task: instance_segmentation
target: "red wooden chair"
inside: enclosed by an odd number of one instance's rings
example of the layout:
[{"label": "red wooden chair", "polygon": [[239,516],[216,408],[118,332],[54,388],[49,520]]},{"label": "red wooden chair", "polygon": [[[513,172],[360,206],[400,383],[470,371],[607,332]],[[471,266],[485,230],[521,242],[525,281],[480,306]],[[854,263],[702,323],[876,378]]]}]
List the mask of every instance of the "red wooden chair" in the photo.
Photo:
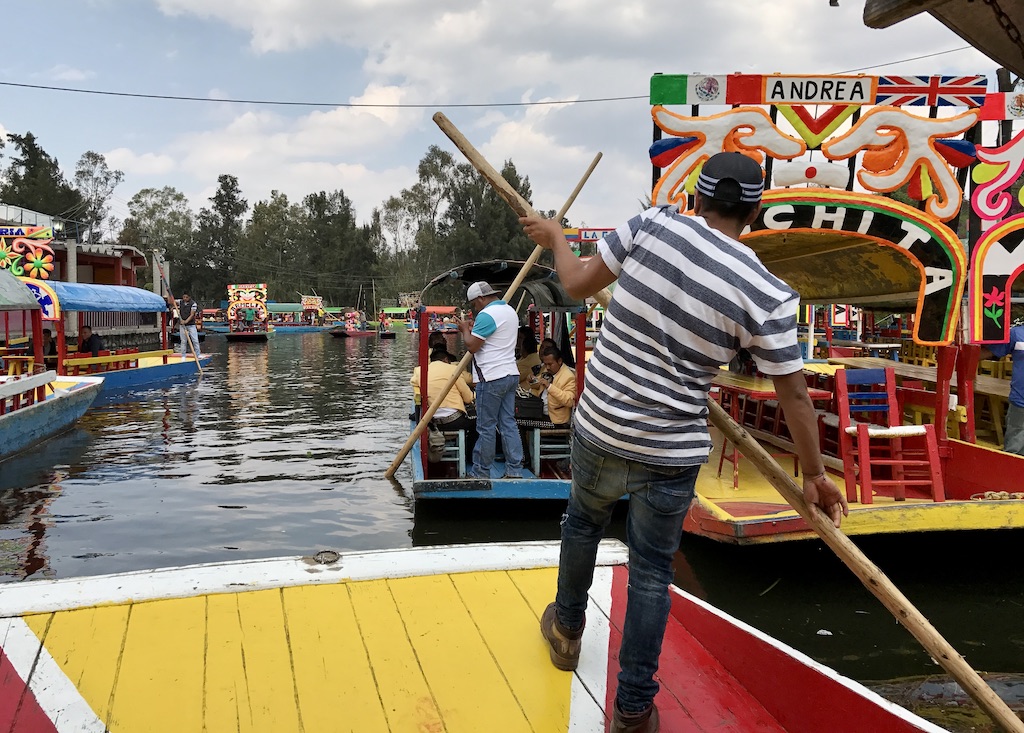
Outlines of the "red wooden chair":
[{"label": "red wooden chair", "polygon": [[844,465],[844,475],[848,502],[856,501],[858,478],[861,486],[860,499],[861,504],[872,504],[875,490],[889,489],[896,501],[905,501],[908,487],[937,501],[944,501],[944,490],[934,424],[904,426],[896,395],[895,373],[892,368],[881,369],[844,369],[836,372],[836,392],[839,421],[839,437]]}]

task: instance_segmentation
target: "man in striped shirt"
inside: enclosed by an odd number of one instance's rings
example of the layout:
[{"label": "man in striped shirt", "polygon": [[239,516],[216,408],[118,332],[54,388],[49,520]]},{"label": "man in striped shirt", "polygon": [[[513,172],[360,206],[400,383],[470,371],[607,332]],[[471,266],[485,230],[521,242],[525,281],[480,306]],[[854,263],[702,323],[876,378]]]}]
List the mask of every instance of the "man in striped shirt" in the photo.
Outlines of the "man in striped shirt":
[{"label": "man in striped shirt", "polygon": [[707,160],[699,176],[693,216],[682,215],[674,207],[652,207],[598,242],[599,256],[581,262],[567,245],[559,222],[536,218],[520,219],[531,240],[553,251],[556,268],[567,293],[581,299],[619,280],[587,370],[574,424],[571,497],[563,522],[557,596],[540,621],[554,664],[561,669],[576,669],[597,548],[615,503],[624,492],[629,494],[630,583],[619,659],[621,668],[611,730],[626,733],[658,731],[655,675],[670,607],[668,587],[673,579],[672,558],[679,546],[683,518],[692,499],[699,466],[707,461],[711,445],[707,424],[707,396],[715,373],[745,347],[762,372],[772,377],[803,467],[804,496],[827,513],[837,527],[847,509],[844,495],[825,473],[818,445],[816,417],[806,389],[795,328],[799,295],[765,268],[752,251],[738,241],[741,231],[759,215],[764,173],[755,161],[738,153],[721,153]]}]

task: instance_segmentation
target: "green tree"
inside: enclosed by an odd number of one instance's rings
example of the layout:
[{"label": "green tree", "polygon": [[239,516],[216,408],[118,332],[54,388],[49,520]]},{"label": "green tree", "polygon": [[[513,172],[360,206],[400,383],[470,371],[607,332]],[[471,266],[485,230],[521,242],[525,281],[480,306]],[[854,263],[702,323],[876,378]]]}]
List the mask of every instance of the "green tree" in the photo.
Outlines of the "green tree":
[{"label": "green tree", "polygon": [[304,254],[305,213],[301,206],[290,203],[286,195],[275,190],[271,192],[270,198],[254,205],[252,214],[245,228],[245,233],[238,245],[236,277],[238,282],[263,282],[267,284],[270,298],[280,301],[295,301],[296,291],[301,283],[302,275],[296,271],[296,257]]},{"label": "green tree", "polygon": [[238,247],[244,233],[244,215],[248,209],[248,202],[242,198],[237,176],[223,174],[218,177],[218,189],[210,199],[211,206],[200,210],[194,239],[195,245],[189,261],[179,265],[178,271],[193,294],[207,302],[219,301],[225,297],[227,284],[236,280],[236,258]]},{"label": "green tree", "polygon": [[87,232],[88,242],[101,242],[101,228],[109,213],[108,203],[115,189],[124,180],[124,173],[119,170],[111,170],[108,165],[104,156],[93,151],[88,151],[81,156],[75,168],[74,187],[82,199],[83,204],[76,218]]},{"label": "green tree", "polygon": [[[172,292],[178,293],[176,285],[184,281],[179,276],[179,268],[190,269],[196,253],[196,246],[194,234],[194,215],[185,196],[173,187],[166,186],[160,189],[146,188],[136,193],[128,203],[129,214],[119,234],[118,241],[122,244],[131,245],[143,250],[159,250],[161,257],[171,265]],[[142,280],[150,282],[159,277],[159,273],[147,273]]]},{"label": "green tree", "polygon": [[379,226],[358,226],[354,206],[341,189],[330,193],[322,191],[305,197],[303,202],[308,228],[306,235],[307,246],[303,269],[312,274],[305,280],[302,292],[315,291],[332,302],[345,305],[355,305],[361,286],[364,291],[371,289],[378,259],[378,249],[380,245]]},{"label": "green tree", "polygon": [[40,147],[35,136],[30,131],[23,135],[8,133],[7,138],[15,150],[10,158],[10,165],[6,168],[0,188],[0,201],[9,205],[19,206],[50,215],[76,220],[83,207],[83,198],[65,179],[57,160]]}]

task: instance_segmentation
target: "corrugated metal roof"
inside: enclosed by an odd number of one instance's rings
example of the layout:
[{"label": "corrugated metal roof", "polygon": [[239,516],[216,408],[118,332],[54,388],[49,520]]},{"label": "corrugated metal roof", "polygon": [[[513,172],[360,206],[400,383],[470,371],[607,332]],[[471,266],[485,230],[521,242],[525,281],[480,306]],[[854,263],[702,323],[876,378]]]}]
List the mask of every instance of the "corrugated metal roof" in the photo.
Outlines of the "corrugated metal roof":
[{"label": "corrugated metal roof", "polygon": [[0,269],[0,311],[12,311],[35,310],[40,307],[35,298],[26,286],[6,269]]}]

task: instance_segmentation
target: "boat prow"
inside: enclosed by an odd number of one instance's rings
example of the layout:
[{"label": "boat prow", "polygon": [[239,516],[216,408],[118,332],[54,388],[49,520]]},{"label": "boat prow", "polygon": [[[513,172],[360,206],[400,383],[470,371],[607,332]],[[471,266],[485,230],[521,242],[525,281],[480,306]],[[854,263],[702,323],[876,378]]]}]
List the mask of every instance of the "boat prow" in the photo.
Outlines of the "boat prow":
[{"label": "boat prow", "polygon": [[329,330],[330,335],[337,338],[349,338],[372,337],[378,333],[374,330],[349,329],[344,327],[336,327]]},{"label": "boat prow", "polygon": [[[627,587],[626,547],[608,540],[599,549],[580,666],[573,674],[554,669],[539,630],[539,617],[556,592],[558,542],[469,545],[344,554],[327,551],[308,557],[245,561],[9,585],[0,592],[7,670],[0,693],[15,731],[102,730],[113,720],[124,730],[221,730],[286,731],[335,729],[341,709],[348,727],[358,731],[465,730],[604,730],[615,679]],[[675,592],[660,666],[662,730],[691,730],[696,720],[707,729],[853,733],[871,729],[896,733],[940,730],[853,682],[684,593]],[[824,698],[829,705],[808,705]]]},{"label": "boat prow", "polygon": [[0,378],[0,403],[5,408],[0,416],[0,460],[30,449],[39,443],[71,428],[95,400],[103,386],[104,379],[100,377],[59,377],[51,371],[18,379]]},{"label": "boat prow", "polygon": [[266,342],[273,331],[233,331],[224,334],[227,341],[259,342]]}]

